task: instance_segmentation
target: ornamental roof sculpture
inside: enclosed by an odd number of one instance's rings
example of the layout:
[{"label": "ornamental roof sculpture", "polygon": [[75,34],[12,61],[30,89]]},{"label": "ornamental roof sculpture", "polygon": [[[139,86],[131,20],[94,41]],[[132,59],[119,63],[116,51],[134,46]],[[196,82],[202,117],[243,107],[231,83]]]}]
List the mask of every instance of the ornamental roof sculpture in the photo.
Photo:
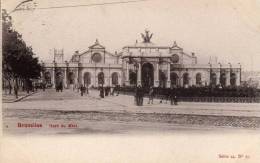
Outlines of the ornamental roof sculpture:
[{"label": "ornamental roof sculpture", "polygon": [[105,47],[101,45],[100,44],[98,40],[97,38],[94,44],[95,45],[93,45],[88,48],[93,49],[105,49]]},{"label": "ornamental roof sculpture", "polygon": [[151,41],[150,41],[153,35],[153,33],[151,34],[150,35],[148,30],[145,30],[145,34],[141,33],[141,35],[143,39],[143,43],[151,43]]}]

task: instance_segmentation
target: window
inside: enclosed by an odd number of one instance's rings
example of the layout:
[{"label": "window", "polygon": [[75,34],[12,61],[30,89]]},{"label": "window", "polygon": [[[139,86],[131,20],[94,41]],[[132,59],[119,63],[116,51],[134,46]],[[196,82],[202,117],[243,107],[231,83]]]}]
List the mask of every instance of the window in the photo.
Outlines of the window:
[{"label": "window", "polygon": [[97,63],[101,62],[102,58],[101,54],[99,53],[94,53],[92,56],[92,61],[96,63]]}]

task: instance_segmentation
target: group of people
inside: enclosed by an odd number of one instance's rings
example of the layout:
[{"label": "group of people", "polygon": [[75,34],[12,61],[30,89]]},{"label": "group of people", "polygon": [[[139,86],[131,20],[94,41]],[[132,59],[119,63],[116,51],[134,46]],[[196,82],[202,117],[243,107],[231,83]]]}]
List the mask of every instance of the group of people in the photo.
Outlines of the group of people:
[{"label": "group of people", "polygon": [[[166,96],[161,96],[160,103],[162,103],[164,99],[167,104],[168,99],[170,101],[171,105],[178,105],[178,101],[177,94],[171,87],[169,94],[168,92]],[[143,104],[143,99],[146,91],[143,87],[139,85],[136,89],[135,97],[135,101],[137,106],[142,106]],[[149,89],[148,98],[148,104],[153,104],[153,100],[156,94],[154,87],[150,87]]]},{"label": "group of people", "polygon": [[[101,86],[97,89],[99,90],[99,95],[101,98],[105,98],[103,97],[111,95],[115,96],[114,95],[118,96],[119,94],[119,90],[117,85],[115,88],[107,86],[105,87]],[[83,96],[85,94],[89,95],[87,94],[89,94],[89,90],[88,87],[87,87],[82,84],[78,89],[80,92],[81,96]]]},{"label": "group of people", "polygon": [[100,86],[99,89],[100,93],[100,97],[103,98],[106,96],[112,95],[112,96],[116,95],[117,97],[119,94],[119,86],[118,85],[114,87],[106,86],[107,87]]},{"label": "group of people", "polygon": [[88,87],[85,87],[82,83],[81,86],[79,88],[81,96],[82,96],[86,93],[87,94],[89,94]]},{"label": "group of people", "polygon": [[63,90],[63,83],[61,81],[60,83],[56,83],[55,90],[56,88],[56,92],[60,92],[58,91],[62,92]]}]

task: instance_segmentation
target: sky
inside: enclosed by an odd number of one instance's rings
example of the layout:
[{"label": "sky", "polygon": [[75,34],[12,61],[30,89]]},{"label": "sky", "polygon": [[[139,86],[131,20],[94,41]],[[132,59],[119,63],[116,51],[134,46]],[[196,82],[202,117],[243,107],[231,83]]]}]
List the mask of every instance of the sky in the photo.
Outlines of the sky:
[{"label": "sky", "polygon": [[[128,1],[126,0],[34,0],[37,4],[37,8],[31,11],[18,11],[11,13],[13,20],[13,24],[15,29],[22,34],[24,39],[28,45],[32,46],[33,50],[40,59],[40,60],[47,61],[53,58],[49,51],[55,49],[64,49],[65,60],[69,60],[75,50],[84,51],[98,39],[101,44],[104,45],[109,52],[121,51],[124,46],[134,44],[136,40],[142,41],[140,34],[147,28],[153,34],[152,42],[158,45],[167,46],[172,46],[174,41],[188,53],[194,52],[197,55],[199,63],[208,63],[210,58],[218,57],[218,61],[224,64],[229,62],[235,65],[241,62],[243,70],[252,71],[260,71],[260,30],[260,0],[193,0],[149,0],[131,3],[118,4],[101,6],[82,7],[51,9],[37,9],[41,8],[71,5],[83,5],[96,3],[122,1]],[[16,7],[22,0],[2,0],[2,7],[10,11]]]}]

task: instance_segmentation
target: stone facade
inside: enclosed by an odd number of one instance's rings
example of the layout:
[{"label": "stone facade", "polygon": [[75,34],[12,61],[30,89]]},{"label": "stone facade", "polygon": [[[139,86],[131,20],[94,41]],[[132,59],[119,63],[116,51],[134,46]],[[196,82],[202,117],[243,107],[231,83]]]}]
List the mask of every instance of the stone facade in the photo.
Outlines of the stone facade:
[{"label": "stone facade", "polygon": [[113,86],[117,85],[126,86],[132,86],[141,85],[145,87],[181,87],[198,86],[219,85],[223,86],[236,85],[240,85],[241,77],[241,65],[234,66],[230,64],[210,63],[202,65],[197,63],[197,58],[194,53],[190,54],[185,53],[182,48],[178,46],[176,42],[171,46],[160,46],[151,42],[152,34],[149,34],[149,31],[145,31],[145,34],[142,34],[143,42],[139,43],[137,42],[133,45],[123,47],[122,52],[113,54],[109,52],[96,40],[95,44],[89,47],[87,51],[80,53],[76,51],[69,62],[63,60],[63,53],[55,52],[53,63],[44,63],[45,70],[43,73],[43,79],[54,87],[60,82],[65,88],[77,87],[82,84],[89,87],[108,86]]}]

